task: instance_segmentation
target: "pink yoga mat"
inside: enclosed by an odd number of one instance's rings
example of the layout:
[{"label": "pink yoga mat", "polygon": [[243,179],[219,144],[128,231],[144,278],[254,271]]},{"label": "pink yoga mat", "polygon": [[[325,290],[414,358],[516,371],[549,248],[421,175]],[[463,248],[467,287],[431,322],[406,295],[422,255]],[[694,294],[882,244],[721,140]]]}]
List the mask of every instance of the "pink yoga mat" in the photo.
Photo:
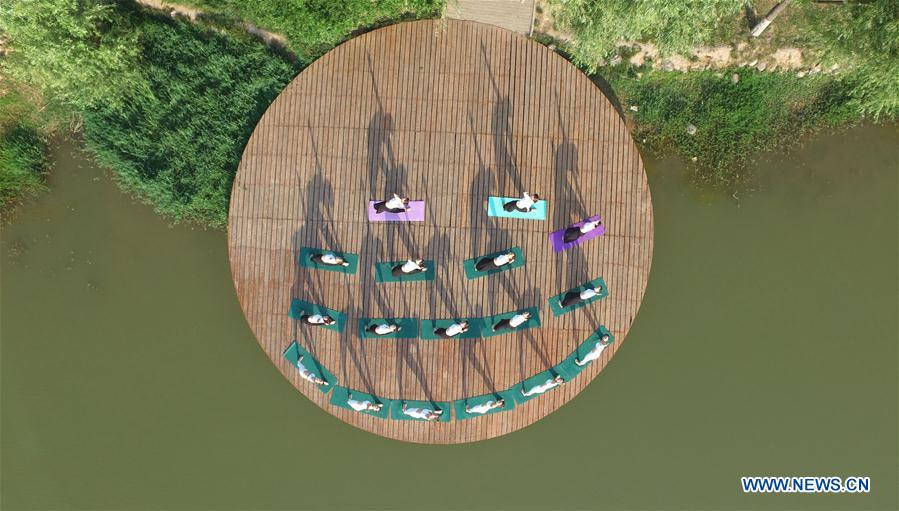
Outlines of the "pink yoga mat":
[{"label": "pink yoga mat", "polygon": [[425,216],[425,205],[424,201],[410,201],[409,205],[411,209],[403,213],[376,213],[374,209],[374,204],[382,201],[369,201],[367,210],[368,214],[368,219],[373,222],[406,222],[423,221]]},{"label": "pink yoga mat", "polygon": [[553,232],[548,235],[553,247],[554,252],[560,252],[585,242],[586,241],[604,234],[605,230],[604,224],[601,224],[591,232],[582,236],[573,242],[569,243],[564,243],[564,232],[570,227],[575,226],[579,227],[587,222],[600,219],[600,215],[595,215],[559,230]]}]

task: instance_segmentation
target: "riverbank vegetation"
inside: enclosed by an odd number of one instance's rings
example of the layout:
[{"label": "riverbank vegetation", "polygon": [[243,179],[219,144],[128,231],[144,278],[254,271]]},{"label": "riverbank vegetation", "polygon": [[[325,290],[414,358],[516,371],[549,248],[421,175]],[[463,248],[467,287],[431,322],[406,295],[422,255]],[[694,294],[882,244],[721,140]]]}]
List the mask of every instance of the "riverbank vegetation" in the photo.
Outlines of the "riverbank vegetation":
[{"label": "riverbank vegetation", "polygon": [[0,215],[6,215],[24,198],[45,189],[42,174],[46,165],[46,134],[37,121],[29,103],[19,91],[7,89],[0,93]]},{"label": "riverbank vegetation", "polygon": [[[287,1],[181,0],[190,20],[132,3],[107,0],[10,1],[0,3],[0,82],[36,90],[42,104],[29,109],[52,112],[62,126],[74,126],[99,160],[113,170],[120,184],[172,219],[219,227],[225,226],[230,189],[242,150],[260,116],[281,90],[305,65],[360,31],[396,20],[441,16],[444,0],[293,0]],[[650,149],[675,151],[691,164],[696,179],[729,190],[745,183],[751,162],[766,151],[785,148],[816,129],[835,127],[867,119],[891,122],[899,113],[899,3],[892,0],[820,4],[811,0],[795,0],[761,38],[747,35],[754,21],[753,4],[765,13],[775,0],[701,0],[632,2],[624,0],[547,0],[562,37],[539,37],[578,64],[620,102],[639,143]],[[3,88],[3,206],[39,187],[47,130],[42,121],[5,113],[30,97],[9,94],[10,86]],[[751,62],[726,62],[711,68],[696,65],[695,47],[714,44],[759,51],[788,44],[800,47],[812,70],[766,69]],[[271,48],[246,32],[249,25],[272,32],[285,48]],[[680,69],[661,63],[664,56],[678,54],[691,66]],[[643,45],[638,59],[634,47]],[[659,50],[650,56],[647,46]]]}]

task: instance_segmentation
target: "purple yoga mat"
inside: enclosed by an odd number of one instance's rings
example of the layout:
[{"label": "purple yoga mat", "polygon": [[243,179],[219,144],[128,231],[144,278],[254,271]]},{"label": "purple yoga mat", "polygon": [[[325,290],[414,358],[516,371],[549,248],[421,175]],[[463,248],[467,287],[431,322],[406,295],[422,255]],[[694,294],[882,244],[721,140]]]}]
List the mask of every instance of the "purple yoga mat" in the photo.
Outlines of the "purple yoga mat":
[{"label": "purple yoga mat", "polygon": [[554,252],[561,252],[596,237],[603,235],[605,231],[605,225],[601,224],[591,232],[582,236],[573,242],[569,243],[564,243],[564,233],[569,227],[576,226],[581,226],[587,222],[600,219],[600,215],[595,215],[559,230],[553,232],[548,235],[553,247]]},{"label": "purple yoga mat", "polygon": [[424,201],[410,201],[410,210],[403,213],[376,213],[374,209],[374,204],[382,201],[369,201],[367,210],[368,214],[368,219],[373,222],[402,222],[423,221],[425,216],[425,205]]}]

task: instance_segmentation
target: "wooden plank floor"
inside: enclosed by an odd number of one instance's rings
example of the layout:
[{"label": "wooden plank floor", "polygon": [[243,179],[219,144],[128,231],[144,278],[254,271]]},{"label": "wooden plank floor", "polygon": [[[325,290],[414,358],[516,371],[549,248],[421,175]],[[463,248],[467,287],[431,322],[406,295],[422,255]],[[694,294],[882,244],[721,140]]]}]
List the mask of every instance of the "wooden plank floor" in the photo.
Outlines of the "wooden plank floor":
[{"label": "wooden plank floor", "polygon": [[[605,96],[575,67],[543,46],[498,27],[457,20],[425,20],[389,26],[352,39],[309,66],[284,90],[262,118],[246,147],[233,189],[229,222],[229,250],[234,281],[241,305],[258,340],[280,371],[307,397],[342,420],[379,435],[421,443],[471,442],[505,434],[533,423],[572,399],[599,373],[620,346],[641,304],[651,264],[653,227],[650,195],[640,156],[623,122]],[[601,323],[613,332],[618,342],[574,381],[508,412],[442,424],[379,419],[330,406],[328,396],[310,387],[282,357],[282,352],[295,338],[337,376],[343,385],[391,398],[451,400],[504,389],[561,361]],[[539,305],[543,328],[474,341],[360,340],[354,328],[358,317],[417,317],[484,316]],[[524,189],[538,192],[551,201],[547,222],[487,217],[485,207],[487,195],[517,196]],[[428,201],[425,223],[368,223],[366,201],[396,192]],[[435,282],[375,284],[373,263],[410,256],[436,260],[439,268]],[[292,296],[347,312],[351,321],[343,334],[300,326],[287,316]],[[611,294],[607,299],[554,319],[546,298],[598,276],[605,278]],[[294,262],[301,245],[360,253],[360,271],[353,276],[301,268]],[[524,248],[526,267],[470,281],[464,275],[462,260],[516,245]],[[607,234],[572,250],[554,255],[546,234],[597,212],[604,218]]]}]

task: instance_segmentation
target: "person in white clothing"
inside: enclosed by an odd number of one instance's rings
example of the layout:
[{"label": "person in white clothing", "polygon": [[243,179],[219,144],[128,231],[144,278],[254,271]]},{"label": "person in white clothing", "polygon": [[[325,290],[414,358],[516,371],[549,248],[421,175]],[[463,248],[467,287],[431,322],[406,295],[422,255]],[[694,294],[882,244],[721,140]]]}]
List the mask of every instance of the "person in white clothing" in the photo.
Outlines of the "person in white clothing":
[{"label": "person in white clothing", "polygon": [[402,407],[403,414],[414,418],[429,421],[434,421],[439,420],[444,411],[439,409],[435,410],[423,407],[409,407],[405,401]]},{"label": "person in white clothing", "polygon": [[562,308],[566,308],[599,295],[601,288],[599,289],[590,286],[579,292],[569,291],[560,301],[560,305]]},{"label": "person in white clothing", "polygon": [[342,257],[332,253],[318,253],[310,255],[310,260],[317,264],[333,266],[348,266],[351,264]]},{"label": "person in white clothing", "polygon": [[368,326],[366,329],[367,332],[378,335],[388,335],[397,332],[401,331],[401,326],[396,324],[383,323],[381,324],[376,324]]},{"label": "person in white clothing", "polygon": [[373,206],[376,213],[403,213],[411,209],[410,203],[410,199],[402,197],[394,193],[389,200],[376,202]]},{"label": "person in white clothing", "polygon": [[564,380],[561,376],[557,375],[556,376],[548,379],[543,383],[533,387],[526,392],[522,386],[521,392],[523,396],[528,396],[541,394],[566,382]]},{"label": "person in white clothing", "polygon": [[540,200],[540,196],[536,193],[532,193],[524,192],[522,198],[514,201],[509,201],[504,204],[503,209],[508,212],[519,211],[517,212],[527,213],[533,210],[533,207],[536,202]]},{"label": "person in white clothing", "polygon": [[324,315],[315,313],[317,314],[303,314],[300,316],[300,320],[310,325],[315,326],[329,326],[334,324],[337,322],[333,318],[328,315]]},{"label": "person in white clothing", "polygon": [[321,378],[318,377],[302,364],[302,360],[305,358],[301,354],[298,358],[296,365],[297,368],[301,377],[306,380],[311,382],[317,385],[326,386],[330,384]]},{"label": "person in white clothing", "polygon": [[492,331],[509,330],[514,329],[526,323],[530,318],[532,314],[528,311],[515,314],[513,317],[506,319],[502,319],[492,326]]},{"label": "person in white clothing", "polygon": [[374,412],[378,412],[384,407],[383,403],[374,403],[368,400],[364,400],[360,401],[353,398],[352,393],[348,393],[347,405],[357,412],[369,411]]},{"label": "person in white clothing", "polygon": [[469,321],[463,320],[462,321],[453,323],[449,326],[445,328],[435,328],[434,333],[440,337],[451,338],[468,331],[470,327]]},{"label": "person in white clothing", "polygon": [[398,277],[404,275],[414,274],[426,271],[426,267],[422,259],[410,259],[403,263],[398,265],[397,265],[392,268],[391,272],[394,277]]},{"label": "person in white clothing", "polygon": [[481,415],[485,414],[490,411],[497,408],[504,408],[505,402],[503,398],[498,400],[490,400],[480,404],[473,406],[468,406],[466,403],[465,409],[466,413],[473,414]]},{"label": "person in white clothing", "polygon": [[604,349],[610,344],[611,340],[610,336],[607,334],[603,334],[595,344],[591,351],[586,354],[583,359],[576,358],[575,361],[576,365],[580,366],[584,366],[597,359],[600,357]]},{"label": "person in white clothing", "polygon": [[515,253],[510,251],[510,252],[503,253],[494,257],[484,257],[476,263],[475,268],[478,271],[484,271],[493,270],[514,262],[516,258]]},{"label": "person in white clothing", "polygon": [[563,238],[565,243],[570,243],[576,240],[582,236],[594,230],[601,225],[601,221],[599,219],[586,222],[580,226],[573,225],[566,228]]}]

